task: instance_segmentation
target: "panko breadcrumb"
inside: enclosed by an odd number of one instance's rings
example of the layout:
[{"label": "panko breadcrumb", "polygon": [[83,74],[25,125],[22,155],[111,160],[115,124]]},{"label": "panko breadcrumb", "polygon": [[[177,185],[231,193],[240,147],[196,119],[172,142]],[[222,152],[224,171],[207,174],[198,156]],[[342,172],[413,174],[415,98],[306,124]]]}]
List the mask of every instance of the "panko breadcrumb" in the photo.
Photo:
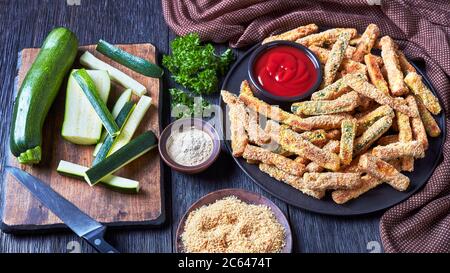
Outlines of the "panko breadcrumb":
[{"label": "panko breadcrumb", "polygon": [[269,207],[262,205],[247,204],[234,196],[229,196],[210,204],[199,208],[189,214],[185,224],[185,230],[181,236],[185,252],[190,253],[276,253],[281,251],[285,244],[285,231],[283,227],[277,220],[274,214]]}]

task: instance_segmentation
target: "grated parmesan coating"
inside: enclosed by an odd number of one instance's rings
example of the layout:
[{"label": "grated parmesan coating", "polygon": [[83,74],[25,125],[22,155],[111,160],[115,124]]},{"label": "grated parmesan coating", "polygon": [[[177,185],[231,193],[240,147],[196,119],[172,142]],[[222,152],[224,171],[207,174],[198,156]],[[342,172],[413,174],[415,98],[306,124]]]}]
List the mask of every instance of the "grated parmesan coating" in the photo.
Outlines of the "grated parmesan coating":
[{"label": "grated parmesan coating", "polygon": [[190,213],[185,224],[185,230],[181,236],[185,252],[190,253],[277,253],[281,251],[285,244],[285,231],[283,227],[277,220],[274,214],[269,207],[262,205],[247,204],[234,196],[229,196],[210,204],[202,207]]}]

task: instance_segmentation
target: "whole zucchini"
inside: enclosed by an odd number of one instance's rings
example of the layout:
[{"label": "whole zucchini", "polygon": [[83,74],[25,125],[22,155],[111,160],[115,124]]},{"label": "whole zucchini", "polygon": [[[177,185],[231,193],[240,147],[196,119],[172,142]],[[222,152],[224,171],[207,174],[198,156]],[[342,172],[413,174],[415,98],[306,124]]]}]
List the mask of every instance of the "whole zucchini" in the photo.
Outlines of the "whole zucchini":
[{"label": "whole zucchini", "polygon": [[23,164],[32,164],[39,163],[41,159],[42,129],[47,114],[61,86],[63,79],[69,71],[73,63],[77,53],[78,43],[76,36],[69,29],[63,28],[55,28],[49,33],[42,46],[39,53],[25,77],[16,97],[11,125],[10,138],[10,147],[12,154],[18,157],[18,161]]}]

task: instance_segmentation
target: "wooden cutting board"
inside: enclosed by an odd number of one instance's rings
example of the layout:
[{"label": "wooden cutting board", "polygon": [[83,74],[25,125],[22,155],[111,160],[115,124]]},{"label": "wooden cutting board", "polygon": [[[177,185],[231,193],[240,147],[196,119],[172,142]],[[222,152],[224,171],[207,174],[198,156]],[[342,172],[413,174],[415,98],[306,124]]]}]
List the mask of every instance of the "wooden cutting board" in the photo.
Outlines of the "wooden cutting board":
[{"label": "wooden cutting board", "polygon": [[[117,175],[136,180],[140,182],[141,189],[138,194],[126,194],[115,192],[101,186],[91,187],[83,181],[59,175],[56,171],[59,160],[63,160],[91,167],[93,146],[82,146],[72,144],[62,138],[61,133],[64,111],[66,87],[64,83],[59,93],[47,116],[43,131],[43,156],[42,161],[39,165],[31,166],[20,165],[9,149],[9,143],[5,144],[6,165],[17,166],[48,183],[52,188],[96,220],[110,226],[133,226],[156,225],[161,224],[165,221],[162,168],[158,151],[154,149],[117,172]],[[12,175],[4,172],[3,177],[4,186],[2,212],[2,230],[6,232],[15,232],[31,230],[41,230],[64,227],[60,220],[31,195]],[[84,51],[88,50],[102,60],[123,71],[145,86],[152,99],[152,105],[143,120],[135,136],[147,130],[152,130],[158,137],[160,132],[159,109],[160,80],[140,75],[118,64],[95,51],[95,45],[81,46],[74,68],[81,67],[78,63],[79,57]],[[15,89],[16,95],[19,86],[38,53],[40,49],[26,48],[21,51],[19,55],[18,72]],[[117,45],[126,51],[154,62],[156,58],[156,48],[151,44]],[[119,95],[125,88],[112,82],[110,95],[108,101],[109,106],[113,105]],[[133,101],[137,102],[139,98],[133,94]]]}]

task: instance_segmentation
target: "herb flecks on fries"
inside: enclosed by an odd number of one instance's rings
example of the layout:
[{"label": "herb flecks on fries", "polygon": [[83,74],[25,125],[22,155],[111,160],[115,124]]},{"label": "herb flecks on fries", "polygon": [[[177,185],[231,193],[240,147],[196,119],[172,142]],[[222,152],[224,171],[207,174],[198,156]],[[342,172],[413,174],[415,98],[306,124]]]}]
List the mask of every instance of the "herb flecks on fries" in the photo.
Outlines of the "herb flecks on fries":
[{"label": "herb flecks on fries", "polygon": [[[310,101],[293,102],[290,112],[269,104],[255,97],[247,81],[242,82],[239,96],[222,90],[222,98],[229,107],[229,117],[231,132],[231,144],[234,156],[242,157],[252,164],[259,164],[259,169],[270,176],[291,186],[303,193],[318,199],[323,198],[327,191],[332,191],[331,198],[338,204],[343,204],[362,195],[381,184],[387,183],[397,190],[406,191],[411,181],[401,171],[413,171],[415,159],[424,158],[428,145],[428,137],[438,137],[442,132],[433,116],[442,110],[438,100],[423,82],[421,77],[389,35],[382,37],[378,27],[371,23],[360,36],[354,28],[337,28],[319,32],[316,24],[309,24],[265,39],[263,43],[278,40],[295,41],[307,47],[317,55],[324,68],[324,76],[320,90],[313,93]],[[373,55],[372,48],[381,49],[381,57]],[[266,118],[265,128],[258,122]]]}]

